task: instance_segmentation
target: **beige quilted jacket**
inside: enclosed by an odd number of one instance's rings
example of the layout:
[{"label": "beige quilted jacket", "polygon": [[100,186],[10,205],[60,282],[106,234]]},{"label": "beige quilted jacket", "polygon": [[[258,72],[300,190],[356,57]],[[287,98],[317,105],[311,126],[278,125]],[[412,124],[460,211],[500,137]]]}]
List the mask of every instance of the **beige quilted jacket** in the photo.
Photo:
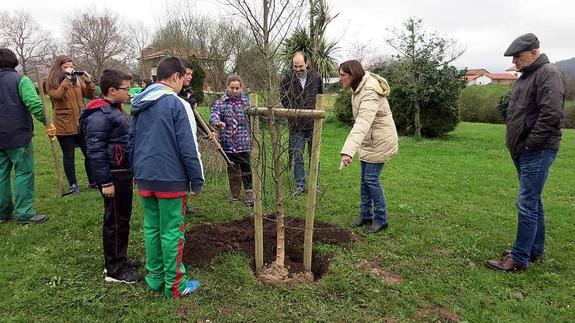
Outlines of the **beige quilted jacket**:
[{"label": "beige quilted jacket", "polygon": [[398,137],[389,104],[386,97],[390,92],[389,85],[385,79],[373,73],[366,72],[359,85],[352,95],[352,106],[355,123],[344,144],[341,154],[345,154],[352,157],[358,152],[360,161],[372,163],[383,163],[388,161],[398,150]]}]

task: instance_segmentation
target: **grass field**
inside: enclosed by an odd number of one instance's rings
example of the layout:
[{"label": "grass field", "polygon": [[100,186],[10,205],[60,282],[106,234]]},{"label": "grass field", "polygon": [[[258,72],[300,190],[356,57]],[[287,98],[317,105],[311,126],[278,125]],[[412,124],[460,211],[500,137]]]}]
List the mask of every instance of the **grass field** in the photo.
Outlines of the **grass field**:
[{"label": "grass field", "polygon": [[[321,251],[335,253],[329,272],[316,284],[291,288],[273,288],[259,284],[249,270],[249,261],[240,254],[231,254],[218,258],[209,269],[187,268],[192,276],[202,281],[202,287],[191,297],[179,300],[167,300],[150,292],[143,283],[129,286],[105,283],[102,274],[101,228],[102,204],[98,191],[85,191],[76,196],[59,199],[47,139],[41,135],[42,127],[37,128],[34,140],[36,155],[36,204],[39,212],[51,215],[47,224],[20,227],[13,222],[0,224],[0,321],[150,321],[258,321],[262,322],[295,321],[433,321],[449,314],[470,322],[574,322],[575,316],[575,130],[566,130],[561,150],[551,170],[544,194],[547,217],[547,249],[545,262],[531,267],[527,272],[516,274],[493,272],[482,266],[486,260],[496,258],[502,250],[509,248],[515,236],[516,214],[514,202],[517,190],[516,174],[504,144],[504,126],[463,123],[446,139],[417,141],[401,137],[399,154],[385,166],[382,177],[390,214],[390,228],[386,231],[369,237],[346,250],[321,245]],[[350,168],[339,171],[339,151],[350,128],[334,121],[328,121],[322,139],[320,183],[325,193],[317,206],[316,219],[347,227],[358,213],[359,187],[359,164],[356,159]],[[230,205],[226,202],[227,186],[225,177],[208,178],[203,193],[192,202],[198,211],[187,220],[187,227],[206,222],[223,222],[247,215],[250,211],[242,205]],[[145,260],[142,232],[142,211],[135,197],[129,255]],[[356,265],[369,260],[378,261],[385,270],[393,272],[401,277],[400,284],[387,284]],[[288,200],[288,214],[302,215],[305,198]],[[81,187],[85,189],[87,182],[78,157],[77,166]]]}]

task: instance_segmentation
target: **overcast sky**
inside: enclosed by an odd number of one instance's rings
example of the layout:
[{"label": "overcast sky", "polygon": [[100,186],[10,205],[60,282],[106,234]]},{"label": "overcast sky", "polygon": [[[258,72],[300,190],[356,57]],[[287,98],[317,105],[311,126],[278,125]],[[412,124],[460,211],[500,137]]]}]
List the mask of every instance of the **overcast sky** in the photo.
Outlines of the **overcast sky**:
[{"label": "overcast sky", "polygon": [[[510,58],[502,57],[503,53],[512,40],[523,33],[532,32],[539,37],[542,51],[548,54],[551,62],[575,57],[575,19],[573,15],[575,7],[575,1],[569,0],[423,0],[327,0],[333,11],[340,14],[328,28],[328,36],[332,39],[339,40],[340,49],[337,56],[341,60],[349,59],[356,45],[368,44],[370,55],[385,55],[394,54],[394,50],[384,43],[390,35],[386,28],[401,27],[401,23],[410,17],[422,18],[425,29],[431,32],[435,31],[449,38],[455,39],[466,51],[454,64],[458,67],[476,68],[481,67],[493,72],[503,71],[511,65]],[[23,10],[29,12],[43,28],[52,31],[55,36],[61,37],[65,26],[62,20],[70,11],[89,7],[98,10],[106,9],[117,12],[129,21],[146,25],[152,29],[158,15],[171,0],[77,0],[73,1],[61,0],[2,0],[1,10]],[[197,6],[200,13],[211,15],[224,15],[225,11],[212,0],[197,0]]]}]

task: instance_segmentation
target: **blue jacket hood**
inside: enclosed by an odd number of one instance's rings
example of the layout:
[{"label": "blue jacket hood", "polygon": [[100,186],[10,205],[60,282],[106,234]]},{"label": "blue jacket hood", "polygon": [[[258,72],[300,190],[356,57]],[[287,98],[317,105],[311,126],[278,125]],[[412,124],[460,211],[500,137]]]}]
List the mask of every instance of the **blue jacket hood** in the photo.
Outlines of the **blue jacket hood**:
[{"label": "blue jacket hood", "polygon": [[142,92],[131,100],[132,109],[131,110],[131,114],[134,115],[140,113],[140,112],[149,108],[157,101],[161,98],[167,95],[173,95],[177,96],[177,93],[173,89],[166,85],[160,83],[156,83],[149,86]]}]

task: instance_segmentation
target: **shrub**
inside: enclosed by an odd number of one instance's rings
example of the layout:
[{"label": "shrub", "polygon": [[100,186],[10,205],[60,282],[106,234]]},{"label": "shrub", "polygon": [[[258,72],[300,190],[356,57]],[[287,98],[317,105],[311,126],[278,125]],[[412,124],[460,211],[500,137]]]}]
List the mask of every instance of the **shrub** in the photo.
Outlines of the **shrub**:
[{"label": "shrub", "polygon": [[338,120],[344,123],[351,125],[353,124],[353,118],[351,98],[351,90],[344,90],[337,98],[334,105],[334,111]]},{"label": "shrub", "polygon": [[193,67],[193,77],[190,85],[195,95],[198,105],[200,105],[204,100],[204,95],[203,88],[205,76],[205,72],[197,58],[194,56],[187,58]]},{"label": "shrub", "polygon": [[565,110],[565,114],[564,127],[566,128],[575,129],[575,102],[573,101],[567,101],[566,104]]},{"label": "shrub", "polygon": [[498,105],[502,96],[506,95],[510,90],[509,86],[499,85],[493,85],[491,84],[482,86],[476,85],[466,87],[461,93],[461,97],[458,103],[460,110],[460,117],[462,121],[475,122],[492,123],[499,124],[504,123],[505,119]]},{"label": "shrub", "polygon": [[[435,86],[428,88],[426,100],[420,103],[421,135],[425,137],[438,137],[453,131],[459,122],[459,109],[457,104],[464,82],[462,76],[464,71],[458,71],[455,67],[447,66],[428,74],[421,81]],[[388,98],[398,133],[402,135],[411,135],[415,134],[414,117],[414,109],[412,99],[409,90],[409,85],[404,80],[401,69],[395,64],[387,62],[376,67],[375,72],[383,76],[389,81],[391,92]]]},{"label": "shrub", "polygon": [[510,91],[505,94],[506,95],[501,96],[497,105],[498,110],[504,121],[505,119],[506,121],[507,112],[512,92],[513,91]]}]

